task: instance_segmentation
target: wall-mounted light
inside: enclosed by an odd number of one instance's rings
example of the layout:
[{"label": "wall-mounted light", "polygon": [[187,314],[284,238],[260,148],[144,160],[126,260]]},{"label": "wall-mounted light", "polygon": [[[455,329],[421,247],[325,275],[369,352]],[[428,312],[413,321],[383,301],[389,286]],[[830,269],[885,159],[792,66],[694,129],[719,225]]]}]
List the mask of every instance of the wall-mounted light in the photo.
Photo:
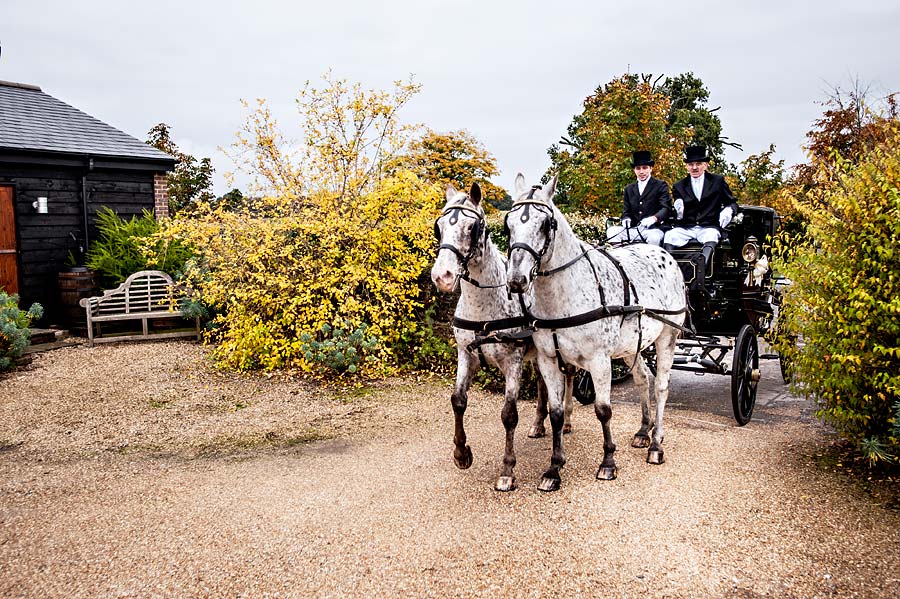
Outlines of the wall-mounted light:
[{"label": "wall-mounted light", "polygon": [[33,206],[39,214],[44,214],[48,213],[48,197],[39,197],[33,202]]}]

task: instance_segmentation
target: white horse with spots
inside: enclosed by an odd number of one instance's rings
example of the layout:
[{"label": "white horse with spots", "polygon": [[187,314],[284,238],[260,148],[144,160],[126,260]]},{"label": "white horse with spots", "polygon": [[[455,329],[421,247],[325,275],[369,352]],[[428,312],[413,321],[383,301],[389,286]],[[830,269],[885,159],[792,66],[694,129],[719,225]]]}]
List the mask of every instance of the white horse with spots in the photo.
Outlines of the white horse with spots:
[{"label": "white horse with spots", "polygon": [[[446,203],[441,216],[435,221],[435,234],[440,245],[431,276],[433,283],[441,292],[451,292],[462,284],[453,322],[458,349],[457,377],[451,401],[455,416],[454,461],[459,468],[466,469],[472,464],[472,452],[466,441],[463,419],[467,404],[467,392],[478,368],[489,365],[497,367],[505,376],[505,400],[501,415],[506,432],[506,442],[501,472],[495,484],[496,490],[507,491],[514,489],[516,484],[513,472],[516,461],[514,446],[514,434],[518,419],[517,405],[523,361],[533,358],[535,352],[519,301],[507,289],[506,260],[489,238],[482,203],[482,192],[477,184],[473,184],[469,194],[458,191],[450,184],[446,191]],[[546,389],[539,377],[538,384],[538,401],[535,419],[529,433],[529,437],[540,437],[545,434],[543,421],[547,413]]]},{"label": "white horse with spots", "polygon": [[[510,248],[507,277],[510,290],[516,293],[534,292],[534,302],[530,310],[539,369],[547,387],[554,446],[550,468],[544,473],[539,489],[549,491],[558,489],[565,458],[561,436],[564,420],[563,392],[566,386],[564,372],[579,367],[591,372],[596,391],[595,410],[604,434],[604,456],[596,475],[598,479],[612,480],[616,477],[615,450],[609,423],[612,412],[610,402],[611,358],[622,358],[633,367],[635,381],[641,389],[642,423],[631,444],[636,447],[649,447],[647,462],[663,463],[663,417],[676,342],[687,312],[683,276],[675,260],[664,250],[654,245],[638,244],[607,250],[593,247],[579,240],[553,202],[557,177],[547,185],[527,188],[521,173],[515,180],[515,201],[506,218]],[[656,405],[655,423],[650,417],[649,370],[639,352],[654,343],[657,366],[655,385]]]}]

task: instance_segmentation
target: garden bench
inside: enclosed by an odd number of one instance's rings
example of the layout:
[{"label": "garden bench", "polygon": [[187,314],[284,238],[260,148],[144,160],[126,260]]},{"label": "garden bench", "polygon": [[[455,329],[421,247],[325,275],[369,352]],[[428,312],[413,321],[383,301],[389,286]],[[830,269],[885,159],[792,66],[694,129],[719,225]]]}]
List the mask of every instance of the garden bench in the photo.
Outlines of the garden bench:
[{"label": "garden bench", "polygon": [[[195,320],[195,329],[185,331],[151,332],[147,322],[157,319],[185,318],[184,312],[178,308],[179,299],[174,282],[169,275],[161,271],[147,270],[134,273],[115,289],[104,291],[103,295],[81,299],[79,303],[86,311],[89,346],[97,342],[108,342],[154,338],[200,337],[199,316]],[[142,333],[102,337],[94,335],[94,325],[106,322],[136,320],[140,319],[142,324]]]}]

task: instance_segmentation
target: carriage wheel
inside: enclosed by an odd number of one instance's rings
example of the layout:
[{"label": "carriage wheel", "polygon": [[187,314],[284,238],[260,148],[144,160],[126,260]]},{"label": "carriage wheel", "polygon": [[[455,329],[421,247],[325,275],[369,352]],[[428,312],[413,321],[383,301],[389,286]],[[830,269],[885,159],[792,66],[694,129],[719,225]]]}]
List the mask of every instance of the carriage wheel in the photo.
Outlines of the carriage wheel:
[{"label": "carriage wheel", "polygon": [[740,427],[749,422],[755,405],[758,382],[760,377],[758,345],[754,329],[749,325],[744,325],[736,338],[733,357],[732,370],[732,404],[735,419]]},{"label": "carriage wheel", "polygon": [[595,400],[596,396],[595,391],[590,373],[584,369],[579,369],[575,376],[573,384],[573,397],[583,405],[591,405]]}]

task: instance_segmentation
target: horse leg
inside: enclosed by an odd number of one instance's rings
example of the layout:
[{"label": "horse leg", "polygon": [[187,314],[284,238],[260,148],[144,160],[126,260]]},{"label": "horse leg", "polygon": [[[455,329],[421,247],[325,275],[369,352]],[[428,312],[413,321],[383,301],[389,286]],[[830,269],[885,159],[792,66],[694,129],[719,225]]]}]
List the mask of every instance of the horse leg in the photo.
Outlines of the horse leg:
[{"label": "horse leg", "polygon": [[548,406],[547,388],[539,369],[535,363],[535,369],[537,372],[537,400],[534,420],[529,430],[528,435],[529,438],[539,438],[545,436],[546,432],[544,422],[548,413]]},{"label": "horse leg", "polygon": [[473,459],[471,449],[466,443],[467,438],[465,433],[463,420],[467,405],[467,392],[478,366],[478,362],[472,358],[464,348],[460,347],[458,355],[457,377],[454,391],[451,397],[451,402],[455,418],[454,439],[454,449],[453,456],[456,466],[461,469],[466,469],[471,466]]},{"label": "horse leg", "polygon": [[656,409],[656,422],[652,437],[652,441],[648,450],[647,462],[653,464],[661,464],[665,462],[664,452],[661,446],[664,438],[663,415],[668,396],[671,367],[673,363],[678,334],[677,330],[667,327],[656,341],[657,365],[657,373],[655,379]]},{"label": "horse leg", "polygon": [[505,400],[501,415],[506,434],[506,438],[502,469],[494,488],[499,491],[513,491],[516,487],[516,481],[513,473],[516,462],[514,446],[514,435],[518,421],[517,402],[521,381],[521,358],[505,364]]},{"label": "horse leg", "polygon": [[568,434],[572,432],[573,428],[571,420],[571,416],[573,411],[574,405],[572,397],[574,385],[574,375],[567,374],[565,378],[564,405],[564,416],[563,433]]},{"label": "horse leg", "polygon": [[609,356],[602,356],[592,362],[590,370],[593,380],[596,394],[596,398],[594,403],[596,415],[601,424],[604,438],[604,456],[596,474],[597,480],[612,480],[616,478],[617,472],[614,456],[616,446],[612,439],[612,435],[610,423],[612,412],[610,399],[611,383],[611,368]]},{"label": "horse leg", "polygon": [[550,466],[542,476],[538,489],[547,492],[559,490],[561,480],[560,471],[566,462],[563,444],[563,429],[565,414],[564,415],[563,397],[565,390],[565,382],[564,375],[558,370],[555,359],[539,356],[539,366],[547,387],[548,405],[552,434],[552,452]]},{"label": "horse leg", "polygon": [[[638,356],[632,369],[635,382],[638,386],[641,400],[642,417],[640,429],[634,435],[631,445],[636,448],[645,448],[649,446],[651,441],[650,436],[650,432],[653,426],[653,422],[651,418],[649,371],[643,359]],[[635,360],[634,356],[626,356],[626,361]]]}]

